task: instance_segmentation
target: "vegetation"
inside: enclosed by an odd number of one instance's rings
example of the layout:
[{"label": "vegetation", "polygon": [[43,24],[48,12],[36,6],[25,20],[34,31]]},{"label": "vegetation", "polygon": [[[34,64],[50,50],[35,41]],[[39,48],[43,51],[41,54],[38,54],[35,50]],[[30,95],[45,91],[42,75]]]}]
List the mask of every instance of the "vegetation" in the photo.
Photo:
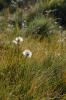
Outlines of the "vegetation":
[{"label": "vegetation", "polygon": [[[0,0],[0,100],[66,100],[66,10],[65,12],[66,6],[66,0],[19,0]],[[30,52],[25,52],[25,50],[28,51]],[[25,54],[23,53],[24,51],[25,53]]]}]

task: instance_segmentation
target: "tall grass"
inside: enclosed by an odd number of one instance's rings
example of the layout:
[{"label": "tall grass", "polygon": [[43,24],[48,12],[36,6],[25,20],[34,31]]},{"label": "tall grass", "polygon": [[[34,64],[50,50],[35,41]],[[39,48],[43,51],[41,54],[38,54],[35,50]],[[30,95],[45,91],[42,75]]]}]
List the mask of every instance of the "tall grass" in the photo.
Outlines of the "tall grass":
[{"label": "tall grass", "polygon": [[28,66],[26,63],[22,64],[19,64],[19,66],[16,62],[14,65],[10,66],[6,67],[8,68],[2,69],[0,71],[0,78],[1,76],[0,81],[0,98],[3,99],[9,100],[11,99],[15,100],[13,99],[20,100],[18,99],[22,100],[22,99],[26,100],[30,99],[29,100],[47,99],[51,100],[50,99],[54,100],[57,99],[62,99],[64,89],[63,85],[64,87],[63,78],[63,62],[60,63],[60,58],[57,62],[57,58],[56,60],[51,58],[50,56],[48,59],[43,62],[43,63],[38,65],[35,63],[32,64]]},{"label": "tall grass", "polygon": [[[62,28],[64,27],[59,28],[60,24],[55,22],[57,21],[53,15],[44,15],[42,14],[44,10],[48,10],[56,8],[58,6],[62,7],[63,4],[64,6],[64,0],[43,0],[33,5],[32,5],[30,9],[26,11],[24,9],[23,12],[23,19],[26,19],[27,21],[27,27],[25,28],[20,29],[19,26],[18,21],[19,10],[21,9],[17,8],[18,12],[17,11],[13,14],[15,14],[15,24],[13,27],[9,27],[8,29],[8,18],[10,15],[9,11],[8,9],[2,12],[0,12],[3,19],[1,21],[0,26],[1,24],[0,31],[0,100],[65,100],[66,98],[66,55],[66,30]],[[23,36],[24,40],[23,43],[16,45],[11,42],[18,36]],[[22,53],[25,49],[30,49],[32,53],[33,54],[31,58],[24,57]],[[26,17],[25,14],[25,13],[27,13]],[[7,15],[4,14],[6,13]]]}]

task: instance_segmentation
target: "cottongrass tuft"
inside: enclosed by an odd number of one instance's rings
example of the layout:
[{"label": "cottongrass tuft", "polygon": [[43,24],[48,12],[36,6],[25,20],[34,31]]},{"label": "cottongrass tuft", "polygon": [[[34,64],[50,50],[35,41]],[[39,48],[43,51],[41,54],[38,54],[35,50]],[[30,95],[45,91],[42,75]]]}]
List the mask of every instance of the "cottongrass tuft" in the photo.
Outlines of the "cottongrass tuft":
[{"label": "cottongrass tuft", "polygon": [[14,44],[19,44],[17,43],[23,42],[23,38],[19,36],[20,37],[16,37],[16,39],[12,41]]},{"label": "cottongrass tuft", "polygon": [[19,36],[18,38],[17,36],[15,40],[18,42],[23,42],[23,38]]},{"label": "cottongrass tuft", "polygon": [[27,49],[23,51],[23,55],[26,57],[31,58],[32,56],[32,52],[29,50]]},{"label": "cottongrass tuft", "polygon": [[15,40],[13,40],[12,43],[17,44],[17,41]]}]

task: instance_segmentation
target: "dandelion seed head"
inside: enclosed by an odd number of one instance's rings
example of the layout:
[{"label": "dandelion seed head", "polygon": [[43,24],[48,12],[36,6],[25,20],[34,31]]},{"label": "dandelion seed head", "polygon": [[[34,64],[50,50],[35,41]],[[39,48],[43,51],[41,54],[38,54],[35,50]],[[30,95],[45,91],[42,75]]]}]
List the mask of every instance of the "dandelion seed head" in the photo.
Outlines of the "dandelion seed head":
[{"label": "dandelion seed head", "polygon": [[15,40],[18,42],[23,42],[23,38],[19,36],[18,38],[17,36]]},{"label": "dandelion seed head", "polygon": [[13,40],[12,43],[17,44],[17,41]]},{"label": "dandelion seed head", "polygon": [[32,52],[29,50],[27,49],[23,51],[23,55],[26,57],[31,58],[32,56]]},{"label": "dandelion seed head", "polygon": [[12,41],[12,43],[17,44],[21,42],[23,42],[23,38],[19,36],[20,37],[16,37],[16,39]]}]

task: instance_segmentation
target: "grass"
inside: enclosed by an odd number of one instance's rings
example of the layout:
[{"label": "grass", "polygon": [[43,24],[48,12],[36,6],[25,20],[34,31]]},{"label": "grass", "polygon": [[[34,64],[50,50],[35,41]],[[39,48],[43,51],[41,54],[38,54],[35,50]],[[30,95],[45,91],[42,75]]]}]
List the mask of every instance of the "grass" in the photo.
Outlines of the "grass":
[{"label": "grass", "polygon": [[[66,58],[66,29],[63,30],[63,26],[60,30],[59,25],[60,27],[59,23],[55,24],[55,20],[53,16],[46,16],[48,17],[42,16],[34,16],[34,18],[28,22],[28,24],[27,28],[20,29],[18,26],[18,23],[13,27],[8,28],[8,24],[7,22],[8,18],[7,17],[11,15],[9,13],[8,16],[5,16],[4,14],[4,20],[1,20],[1,23],[3,23],[1,27],[0,34],[0,100],[65,100],[66,98]],[[48,27],[42,27],[46,29],[46,34],[47,32],[48,36],[45,36],[45,31],[40,32],[40,35],[38,35],[38,30],[35,31],[33,30],[37,27],[35,26],[40,26],[47,25],[44,23],[47,23]],[[18,45],[13,44],[12,41],[18,36],[22,36],[24,39],[24,41]],[[22,53],[25,49],[27,49],[31,50],[32,54],[33,54],[31,58],[24,57]],[[52,31],[50,35],[48,28],[50,28],[53,27],[55,28]],[[33,7],[31,12],[28,15],[35,12],[36,9]],[[51,0],[50,4],[51,2],[54,6],[53,1],[54,0]],[[28,36],[25,37],[26,33],[29,33]],[[1,14],[1,16],[3,16],[4,10]],[[34,31],[34,34],[33,35],[32,31]],[[28,20],[28,17],[25,18]],[[5,10],[7,12],[8,12],[8,8],[7,11]],[[46,1],[49,2],[49,0]],[[56,1],[60,2],[58,0]],[[45,6],[46,8],[46,3]],[[23,17],[25,17],[24,15]],[[25,32],[25,36],[24,34]],[[55,1],[54,2],[55,4]],[[31,28],[31,31],[30,30]],[[37,34],[36,32],[37,31]],[[41,38],[42,37],[44,38]]]},{"label": "grass", "polygon": [[[25,63],[19,64],[19,65],[15,63],[15,64],[12,65],[7,67],[8,68],[1,69],[0,77],[1,77],[0,81],[0,85],[1,89],[0,91],[4,91],[0,93],[1,98],[2,100],[4,99],[8,100],[12,99],[15,100],[13,99],[20,100],[18,99],[23,100],[21,99],[28,100],[33,100],[44,99],[42,100],[49,98],[49,99],[52,98],[54,100],[54,98],[58,98],[62,100],[63,99],[61,99],[63,95],[62,95],[64,90],[63,85],[63,72],[62,74],[63,68],[63,63],[61,62],[60,64],[60,58],[57,62],[57,59],[55,60],[50,57],[46,60],[43,60],[45,61],[41,64],[39,64],[39,65],[34,62],[34,63],[29,65]],[[62,66],[60,66],[61,64]]]},{"label": "grass", "polygon": [[[59,34],[55,35],[54,34],[50,36],[49,35],[49,39],[45,37],[41,42],[39,38],[35,40],[36,39],[31,37],[25,38],[24,37],[24,42],[20,44],[19,49],[19,53],[18,50],[18,46],[17,46],[10,42],[6,46],[6,43],[7,41],[3,44],[1,44],[0,51],[0,78],[0,96],[1,100],[21,100],[40,100],[38,99],[44,100],[49,99],[56,100],[54,99],[64,100],[65,96],[62,94],[66,92],[65,91],[64,86],[66,81],[65,78],[66,78],[64,74],[66,73],[65,71],[66,59],[66,53],[65,55],[66,47],[66,43],[65,45],[66,39],[63,43],[63,48],[62,50],[62,45],[57,41],[60,39]],[[22,55],[22,51],[26,49],[28,49],[27,48],[31,50],[33,54],[32,58],[26,58]],[[9,40],[11,39],[7,38],[7,40]],[[5,36],[4,39],[6,39]],[[57,54],[61,53],[60,54],[60,55]],[[19,58],[16,57],[20,56],[19,57]],[[2,33],[1,35],[3,35]]]}]

